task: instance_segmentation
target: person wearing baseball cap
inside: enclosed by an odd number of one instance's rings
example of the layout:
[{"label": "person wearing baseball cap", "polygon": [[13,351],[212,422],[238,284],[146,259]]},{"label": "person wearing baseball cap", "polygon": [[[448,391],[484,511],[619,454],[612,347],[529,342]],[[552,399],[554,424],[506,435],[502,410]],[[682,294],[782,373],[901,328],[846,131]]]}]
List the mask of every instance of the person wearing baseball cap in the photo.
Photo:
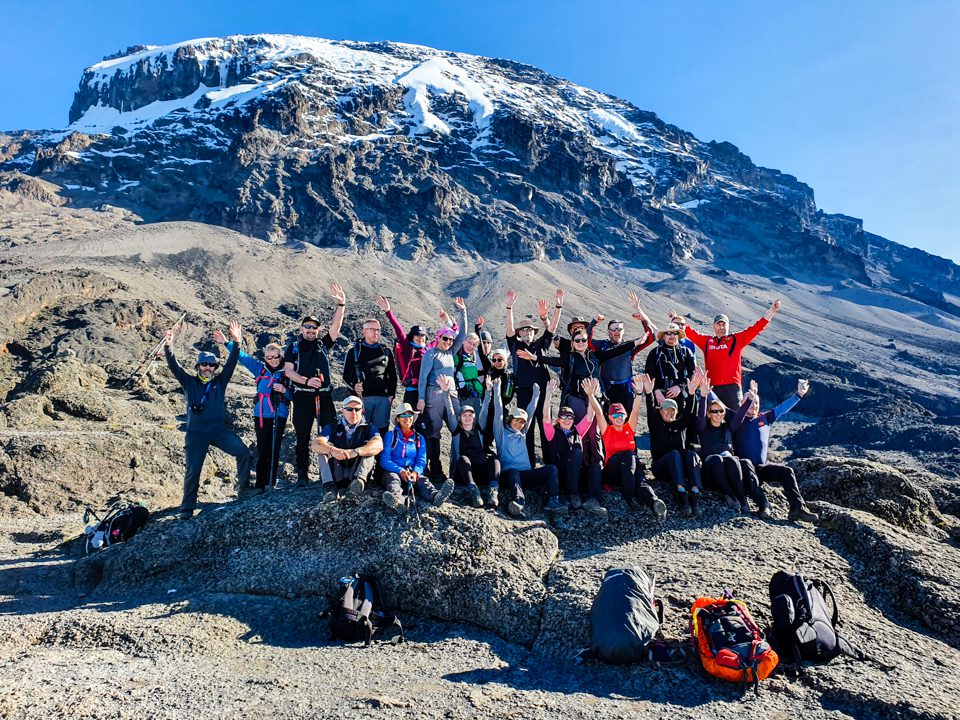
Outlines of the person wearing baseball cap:
[{"label": "person wearing baseball cap", "polygon": [[[783,305],[778,297],[771,304],[765,315],[747,329],[734,333],[730,333],[730,319],[725,313],[716,314],[713,320],[713,336],[703,335],[688,325],[685,326],[686,335],[704,354],[704,366],[712,384],[714,394],[729,408],[738,408],[742,401],[742,352],[766,327]],[[671,321],[677,323],[682,319],[676,311],[671,310],[669,314]]]},{"label": "person wearing baseball cap", "polygon": [[[634,509],[645,505],[661,522],[667,515],[666,505],[646,482],[644,465],[638,462],[636,456],[636,430],[640,403],[635,403],[628,417],[624,405],[620,403],[611,403],[606,417],[595,393],[590,393],[589,400],[596,416],[599,431],[602,437],[605,455],[603,475],[604,481],[613,486],[619,486],[629,508]],[[640,394],[643,388],[640,375],[633,378],[633,392]]]},{"label": "person wearing baseball cap", "polygon": [[176,359],[172,346],[173,329],[165,333],[163,349],[168,367],[183,389],[187,406],[186,432],[184,436],[185,470],[182,501],[180,507],[180,519],[189,519],[196,510],[200,476],[209,448],[213,446],[236,458],[237,468],[237,489],[238,497],[248,489],[251,464],[250,451],[241,438],[226,426],[225,392],[238,363],[242,336],[241,325],[232,320],[229,325],[230,336],[234,342],[221,372],[216,372],[220,365],[217,355],[207,351],[199,352],[195,364],[196,374],[188,373]]},{"label": "person wearing baseball cap", "polygon": [[702,491],[701,462],[696,452],[688,446],[688,428],[693,420],[694,398],[698,384],[692,376],[683,392],[676,399],[664,398],[658,402],[654,393],[655,381],[647,373],[640,377],[646,403],[652,465],[651,469],[655,478],[669,484],[674,489],[677,506],[681,515],[702,517],[700,501]]},{"label": "person wearing baseball cap", "polygon": [[359,495],[363,492],[375,469],[376,458],[383,449],[383,441],[376,429],[365,421],[363,401],[360,397],[351,394],[340,403],[341,414],[338,420],[322,429],[311,447],[319,456],[320,477],[325,491],[323,501],[328,503],[337,499],[339,490],[346,489],[351,495]]},{"label": "person wearing baseball cap", "polygon": [[339,285],[332,284],[331,295],[337,305],[327,332],[321,338],[319,332],[321,323],[314,314],[306,314],[301,321],[299,338],[288,344],[284,354],[284,370],[294,392],[292,404],[292,421],[296,437],[295,459],[299,485],[306,485],[309,481],[310,451],[311,437],[315,424],[318,428],[332,424],[336,418],[336,410],[331,394],[331,369],[328,355],[339,335],[344,317],[346,297]]}]

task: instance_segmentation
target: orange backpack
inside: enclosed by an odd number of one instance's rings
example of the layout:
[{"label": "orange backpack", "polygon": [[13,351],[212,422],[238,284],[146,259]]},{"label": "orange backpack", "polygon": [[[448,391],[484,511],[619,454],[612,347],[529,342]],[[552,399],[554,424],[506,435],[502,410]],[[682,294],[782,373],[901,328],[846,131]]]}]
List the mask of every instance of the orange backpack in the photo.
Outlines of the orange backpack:
[{"label": "orange backpack", "polygon": [[766,678],[777,665],[779,657],[765,640],[763,633],[752,618],[744,602],[734,598],[726,591],[721,598],[699,598],[693,603],[690,630],[693,643],[699,654],[704,669],[713,676],[733,682],[753,683],[756,687],[759,681]]}]

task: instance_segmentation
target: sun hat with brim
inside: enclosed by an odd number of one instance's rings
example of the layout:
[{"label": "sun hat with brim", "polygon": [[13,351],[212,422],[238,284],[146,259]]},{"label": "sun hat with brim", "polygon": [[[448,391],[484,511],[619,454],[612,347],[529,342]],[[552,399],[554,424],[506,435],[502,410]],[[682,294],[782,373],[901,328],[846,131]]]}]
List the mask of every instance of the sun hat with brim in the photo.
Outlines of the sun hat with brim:
[{"label": "sun hat with brim", "polygon": [[510,353],[505,349],[501,348],[497,348],[490,353],[490,360],[497,356],[502,356],[505,360],[509,359]]},{"label": "sun hat with brim", "polygon": [[413,406],[409,403],[402,403],[397,410],[394,415],[395,419],[396,418],[403,414],[408,413],[415,415],[417,414]]},{"label": "sun hat with brim", "polygon": [[518,408],[513,408],[508,414],[508,419],[522,419],[527,422],[528,418],[527,412],[524,409]]},{"label": "sun hat with brim", "polygon": [[515,330],[518,334],[522,330],[526,328],[532,329],[535,333],[539,332],[539,327],[534,324],[532,320],[522,320],[515,326]]},{"label": "sun hat with brim", "polygon": [[669,332],[677,332],[679,337],[684,337],[684,331],[675,323],[670,322],[663,330],[660,330],[657,334],[657,340],[663,340],[664,336]]},{"label": "sun hat with brim", "polygon": [[219,366],[219,358],[214,354],[207,351],[203,351],[198,354],[195,366],[199,366],[201,364],[211,364],[215,366]]},{"label": "sun hat with brim", "polygon": [[584,318],[580,316],[574,316],[567,325],[567,329],[568,335],[572,335],[573,332],[572,329],[575,325],[583,325],[585,330],[588,325],[588,321]]}]

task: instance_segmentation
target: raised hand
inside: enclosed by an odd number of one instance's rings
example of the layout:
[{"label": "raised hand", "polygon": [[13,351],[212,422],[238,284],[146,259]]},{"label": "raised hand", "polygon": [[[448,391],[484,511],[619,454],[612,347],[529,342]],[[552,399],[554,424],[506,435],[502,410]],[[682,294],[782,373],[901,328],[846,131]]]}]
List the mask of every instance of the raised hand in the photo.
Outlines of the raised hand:
[{"label": "raised hand", "polygon": [[527,350],[523,349],[518,349],[516,352],[517,357],[521,359],[533,362],[539,361],[537,355]]},{"label": "raised hand", "polygon": [[375,300],[376,305],[382,312],[387,313],[391,310],[391,306],[388,298],[382,295],[378,295]]},{"label": "raised hand", "polygon": [[438,312],[438,316],[441,323],[446,324],[450,323],[450,317],[448,313],[441,307]]},{"label": "raised hand", "polygon": [[222,332],[220,329],[216,329],[212,334],[213,340],[217,343],[222,345],[226,344],[227,340],[226,336]]},{"label": "raised hand", "polygon": [[359,382],[354,385],[354,390],[356,394],[357,395],[361,397],[362,397],[363,393],[363,387],[362,383]]},{"label": "raised hand", "polygon": [[475,327],[480,328],[482,329],[485,322],[484,316],[480,315],[476,317],[475,323]]},{"label": "raised hand", "polygon": [[802,378],[798,380],[797,393],[801,398],[809,391],[810,386],[808,380]]},{"label": "raised hand", "polygon": [[486,375],[484,381],[484,385],[487,391],[492,390],[493,386],[493,380],[490,375]]},{"label": "raised hand", "polygon": [[463,297],[455,297],[454,304],[457,309],[461,311],[465,310],[466,306],[465,305],[465,301]]},{"label": "raised hand", "polygon": [[511,288],[506,292],[507,309],[511,309],[515,303],[517,299],[517,292]]},{"label": "raised hand", "polygon": [[643,392],[649,394],[653,390],[655,383],[654,379],[649,376],[649,375],[645,373],[640,376],[643,387]]},{"label": "raised hand", "polygon": [[633,392],[636,394],[643,392],[644,386],[643,379],[643,375],[638,374],[633,376],[632,381]]},{"label": "raised hand", "polygon": [[345,293],[339,285],[334,283],[330,287],[331,293],[331,297],[340,305],[344,305],[346,300]]},{"label": "raised hand", "polygon": [[558,382],[555,378],[551,377],[547,384],[546,391],[546,395],[549,399],[556,390],[558,386]]},{"label": "raised hand", "polygon": [[242,335],[241,326],[239,322],[232,319],[229,324],[229,330],[231,338],[237,343],[241,343]]},{"label": "raised hand", "polygon": [[439,375],[437,378],[437,383],[440,388],[443,392],[448,393],[452,392],[453,384],[453,379],[451,376],[443,375]]},{"label": "raised hand", "polygon": [[605,320],[605,316],[602,314],[598,313],[595,317],[595,321],[597,324],[601,323]]},{"label": "raised hand", "polygon": [[751,380],[749,384],[749,393],[755,397],[759,396],[759,391],[758,384],[755,380]]},{"label": "raised hand", "polygon": [[693,376],[687,380],[687,395],[693,395],[696,391],[699,384],[699,379],[696,371]]},{"label": "raised hand", "polygon": [[590,396],[594,394],[593,378],[584,378],[581,382],[581,388],[585,395]]},{"label": "raised hand", "polygon": [[628,295],[628,300],[636,313],[641,313],[640,297],[634,292],[630,292]]},{"label": "raised hand", "polygon": [[682,389],[680,385],[674,385],[667,390],[665,394],[666,398],[672,399],[677,397],[681,393]]},{"label": "raised hand", "polygon": [[548,302],[544,299],[540,299],[537,303],[538,314],[541,319],[543,319],[547,316],[549,307]]},{"label": "raised hand", "polygon": [[654,393],[654,395],[657,405],[661,405],[665,397],[661,389],[657,389]]},{"label": "raised hand", "polygon": [[777,312],[781,309],[782,304],[781,300],[778,298],[771,303],[770,310],[773,314]]},{"label": "raised hand", "polygon": [[555,295],[555,305],[558,307],[562,307],[564,301],[565,295],[565,291],[561,288],[557,288]]},{"label": "raised hand", "polygon": [[600,387],[600,380],[597,378],[591,378],[590,380],[591,384],[592,394],[597,397],[601,396]]}]

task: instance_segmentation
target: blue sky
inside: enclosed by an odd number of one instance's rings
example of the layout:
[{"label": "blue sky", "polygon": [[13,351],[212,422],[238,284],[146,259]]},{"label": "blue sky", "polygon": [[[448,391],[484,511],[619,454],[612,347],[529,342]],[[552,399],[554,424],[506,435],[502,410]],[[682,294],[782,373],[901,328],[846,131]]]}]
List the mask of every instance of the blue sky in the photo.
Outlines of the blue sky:
[{"label": "blue sky", "polygon": [[757,163],[793,174],[814,188],[820,208],[863,218],[867,230],[960,262],[960,235],[956,208],[960,199],[960,2],[937,1],[754,2],[610,0],[504,1],[413,0],[391,2],[298,0],[212,2],[176,0],[152,3],[61,0],[0,0],[4,29],[0,52],[0,130],[62,127],[83,68],[132,44],[165,44],[198,37],[260,32],[293,33],[339,39],[402,41],[526,62],[581,84],[625,98],[702,138],[731,141]]}]

